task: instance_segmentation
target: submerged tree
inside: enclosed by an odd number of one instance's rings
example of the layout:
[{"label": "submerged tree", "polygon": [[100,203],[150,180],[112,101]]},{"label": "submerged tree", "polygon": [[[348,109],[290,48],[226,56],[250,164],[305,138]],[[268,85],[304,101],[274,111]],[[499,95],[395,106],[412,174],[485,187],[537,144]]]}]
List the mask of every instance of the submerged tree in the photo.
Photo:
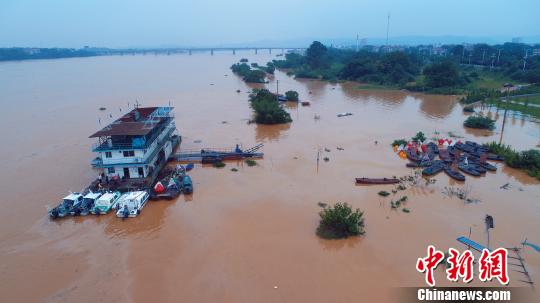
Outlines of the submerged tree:
[{"label": "submerged tree", "polygon": [[338,203],[333,206],[327,207],[319,213],[321,219],[317,229],[317,233],[320,237],[328,239],[334,239],[345,238],[352,236],[361,235],[365,233],[364,228],[364,222],[363,213],[357,208],[354,212],[352,209],[347,203]]},{"label": "submerged tree", "polygon": [[294,91],[286,91],[285,94],[287,101],[297,101],[299,100],[299,96],[298,92]]},{"label": "submerged tree", "polygon": [[275,95],[274,95],[264,88],[259,90],[254,90],[250,96],[251,106],[255,112],[255,122],[261,124],[278,124],[291,122],[292,120],[289,113],[284,110],[276,99]]}]

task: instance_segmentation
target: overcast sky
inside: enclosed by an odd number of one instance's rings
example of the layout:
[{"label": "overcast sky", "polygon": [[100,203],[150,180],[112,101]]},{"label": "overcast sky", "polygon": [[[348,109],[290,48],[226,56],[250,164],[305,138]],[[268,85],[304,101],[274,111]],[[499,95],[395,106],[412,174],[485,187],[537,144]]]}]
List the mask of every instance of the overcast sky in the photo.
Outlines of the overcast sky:
[{"label": "overcast sky", "polygon": [[0,47],[21,46],[52,47],[80,47],[85,45],[111,47],[199,46],[249,42],[264,40],[290,40],[304,38],[355,38],[357,33],[362,37],[385,37],[387,13],[391,14],[390,37],[419,35],[426,36],[451,35],[466,36],[527,36],[540,35],[540,0],[404,0],[400,1],[380,0],[371,1],[363,0],[326,1],[314,0],[268,0],[264,1],[250,0],[198,1],[146,0],[0,0]]}]

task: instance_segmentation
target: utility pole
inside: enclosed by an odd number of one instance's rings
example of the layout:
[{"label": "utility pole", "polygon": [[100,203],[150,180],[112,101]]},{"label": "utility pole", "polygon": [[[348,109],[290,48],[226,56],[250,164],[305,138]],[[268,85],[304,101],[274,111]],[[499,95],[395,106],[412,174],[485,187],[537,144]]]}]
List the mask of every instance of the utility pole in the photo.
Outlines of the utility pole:
[{"label": "utility pole", "polygon": [[276,80],[276,99],[279,103],[279,80]]},{"label": "utility pole", "polygon": [[471,62],[471,59],[472,53],[469,54],[469,59],[468,63],[470,66]]},{"label": "utility pole", "polygon": [[387,18],[387,24],[386,39],[386,47],[388,48],[389,31],[390,17],[390,13],[388,13]]},{"label": "utility pole", "polygon": [[499,65],[499,62],[501,50],[500,48],[498,51],[497,61],[497,65]]},{"label": "utility pole", "polygon": [[462,47],[462,52],[461,63],[463,63],[465,50],[465,46],[463,44]]},{"label": "utility pole", "polygon": [[482,65],[484,65],[485,51],[484,49],[482,57]]},{"label": "utility pole", "polygon": [[494,69],[493,68],[495,54],[492,54],[491,57],[492,58],[491,63],[490,70]]},{"label": "utility pole", "polygon": [[503,121],[500,138],[499,143],[499,145],[503,143],[502,142],[504,131],[506,119],[508,107],[509,97],[509,88],[507,88],[507,96],[505,102],[505,108],[503,117]]},{"label": "utility pole", "polygon": [[357,33],[356,44],[356,52],[360,51],[359,50],[359,36]]},{"label": "utility pole", "polygon": [[528,53],[528,50],[526,50],[525,56],[523,62],[523,71],[525,71],[526,65],[526,61]]}]

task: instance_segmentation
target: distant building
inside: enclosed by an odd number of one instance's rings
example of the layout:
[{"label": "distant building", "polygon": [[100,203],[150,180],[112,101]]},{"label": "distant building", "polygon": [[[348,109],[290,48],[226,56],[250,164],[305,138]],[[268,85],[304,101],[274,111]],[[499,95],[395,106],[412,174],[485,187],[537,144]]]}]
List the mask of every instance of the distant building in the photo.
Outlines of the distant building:
[{"label": "distant building", "polygon": [[511,42],[514,43],[522,43],[523,41],[524,40],[520,37],[515,37],[511,39]]},{"label": "distant building", "polygon": [[102,170],[103,173],[111,178],[130,179],[142,179],[155,176],[160,169],[164,166],[174,149],[179,143],[180,137],[175,135],[176,129],[172,107],[146,107],[142,108],[136,108],[90,136],[90,138],[99,138],[97,143],[92,150],[98,154],[92,165]]},{"label": "distant building", "polygon": [[540,56],[540,48],[536,48],[532,50],[532,56]]}]

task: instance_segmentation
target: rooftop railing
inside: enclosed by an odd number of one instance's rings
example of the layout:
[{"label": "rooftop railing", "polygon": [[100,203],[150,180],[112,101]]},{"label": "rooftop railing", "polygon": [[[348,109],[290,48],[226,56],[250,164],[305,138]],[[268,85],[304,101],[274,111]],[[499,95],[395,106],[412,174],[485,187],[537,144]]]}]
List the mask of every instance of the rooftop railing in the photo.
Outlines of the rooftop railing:
[{"label": "rooftop railing", "polygon": [[169,121],[165,126],[154,132],[150,138],[145,143],[141,144],[134,144],[131,142],[111,142],[110,144],[106,141],[101,143],[97,143],[93,144],[92,149],[95,152],[100,152],[114,150],[126,150],[141,149],[145,149],[149,148],[160,135],[164,132],[169,132],[165,135],[169,137],[173,130],[174,132],[175,126]]}]

